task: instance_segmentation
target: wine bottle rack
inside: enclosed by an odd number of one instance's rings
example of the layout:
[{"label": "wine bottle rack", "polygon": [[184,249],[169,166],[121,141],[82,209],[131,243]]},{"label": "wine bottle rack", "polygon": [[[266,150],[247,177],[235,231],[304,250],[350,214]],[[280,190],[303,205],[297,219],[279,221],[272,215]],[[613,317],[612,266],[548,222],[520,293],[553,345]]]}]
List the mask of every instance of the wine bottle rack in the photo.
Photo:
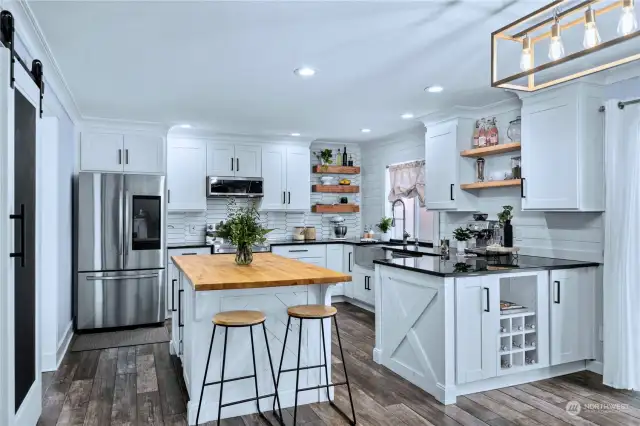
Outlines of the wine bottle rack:
[{"label": "wine bottle rack", "polygon": [[498,359],[498,368],[499,374],[508,374],[537,367],[538,360],[537,345],[537,324],[535,312],[530,311],[505,315],[501,315],[500,320],[500,327],[498,335],[497,348],[499,356]]}]

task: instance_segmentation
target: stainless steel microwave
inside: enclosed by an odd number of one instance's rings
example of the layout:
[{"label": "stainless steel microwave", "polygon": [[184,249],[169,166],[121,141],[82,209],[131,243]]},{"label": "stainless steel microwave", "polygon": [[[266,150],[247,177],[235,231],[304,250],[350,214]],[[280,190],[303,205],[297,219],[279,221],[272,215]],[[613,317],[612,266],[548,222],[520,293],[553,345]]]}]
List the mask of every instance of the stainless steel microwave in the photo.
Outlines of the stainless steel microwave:
[{"label": "stainless steel microwave", "polygon": [[207,197],[244,197],[248,198],[263,197],[263,178],[224,177],[210,176],[207,179]]}]

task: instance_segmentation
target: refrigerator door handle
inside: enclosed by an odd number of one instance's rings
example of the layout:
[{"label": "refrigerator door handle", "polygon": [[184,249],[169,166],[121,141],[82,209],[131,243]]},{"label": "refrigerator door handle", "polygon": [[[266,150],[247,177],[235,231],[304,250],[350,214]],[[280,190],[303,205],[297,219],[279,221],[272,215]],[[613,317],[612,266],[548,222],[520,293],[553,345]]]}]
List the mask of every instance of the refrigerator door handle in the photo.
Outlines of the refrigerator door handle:
[{"label": "refrigerator door handle", "polygon": [[113,276],[107,276],[103,277],[95,276],[87,276],[85,280],[90,281],[115,280],[145,279],[159,278],[159,275],[157,274],[143,274],[139,275],[135,275]]},{"label": "refrigerator door handle", "polygon": [[129,222],[130,216],[129,195],[129,191],[125,191],[124,194],[124,246],[123,250],[124,254],[124,260],[123,264],[126,269],[127,264],[127,260],[129,249],[129,240],[130,226]]}]

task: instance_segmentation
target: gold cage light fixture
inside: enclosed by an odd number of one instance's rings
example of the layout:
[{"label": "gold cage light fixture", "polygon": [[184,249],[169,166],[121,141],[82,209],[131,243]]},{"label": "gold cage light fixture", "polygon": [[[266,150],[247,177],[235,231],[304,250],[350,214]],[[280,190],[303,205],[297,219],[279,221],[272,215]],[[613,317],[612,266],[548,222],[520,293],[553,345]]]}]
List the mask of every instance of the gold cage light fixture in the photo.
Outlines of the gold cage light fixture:
[{"label": "gold cage light fixture", "polygon": [[[576,1],[566,0],[555,0],[549,4],[519,19],[492,33],[491,38],[491,86],[531,92],[631,62],[640,59],[640,54],[635,53],[628,56],[542,83],[536,84],[535,75],[540,72],[619,44],[640,35],[635,8],[635,0],[624,0],[614,1],[603,7],[595,8],[602,0],[586,0],[560,11],[562,6]],[[520,44],[520,72],[503,78],[498,79],[498,54],[497,49],[499,40]],[[620,13],[617,28],[617,38],[602,42],[598,28],[597,17],[609,13]],[[562,35],[563,30],[583,24],[582,50],[566,55]],[[547,55],[550,61],[535,67],[534,55],[536,43],[546,39],[550,40]],[[516,30],[530,21],[538,21],[522,30]],[[526,85],[513,83],[517,80],[527,77]],[[546,27],[550,30],[535,35]]]}]

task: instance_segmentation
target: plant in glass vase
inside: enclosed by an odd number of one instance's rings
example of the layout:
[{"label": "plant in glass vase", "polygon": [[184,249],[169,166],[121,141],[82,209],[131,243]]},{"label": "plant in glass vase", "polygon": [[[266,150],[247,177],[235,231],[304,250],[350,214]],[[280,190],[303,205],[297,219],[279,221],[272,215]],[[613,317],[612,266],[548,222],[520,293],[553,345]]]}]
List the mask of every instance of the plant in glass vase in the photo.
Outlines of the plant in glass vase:
[{"label": "plant in glass vase", "polygon": [[456,248],[459,253],[464,253],[465,248],[467,248],[467,241],[471,239],[472,237],[471,231],[468,228],[459,227],[454,230],[453,235],[457,242]]},{"label": "plant in glass vase", "polygon": [[390,236],[389,232],[392,226],[393,221],[392,218],[386,217],[383,216],[380,221],[376,226],[381,232],[381,239],[383,242],[387,242],[390,240]]},{"label": "plant in glass vase", "polygon": [[264,244],[266,240],[266,235],[273,229],[266,229],[260,223],[260,218],[259,214],[254,206],[240,208],[230,214],[227,222],[221,222],[217,227],[217,235],[231,242],[237,249],[235,261],[239,265],[247,265],[251,264],[253,259],[252,246],[258,244]]},{"label": "plant in glass vase", "polygon": [[313,153],[316,158],[321,164],[321,168],[324,172],[328,169],[327,166],[333,164],[333,153],[331,149],[324,149],[320,151],[314,151]]}]

